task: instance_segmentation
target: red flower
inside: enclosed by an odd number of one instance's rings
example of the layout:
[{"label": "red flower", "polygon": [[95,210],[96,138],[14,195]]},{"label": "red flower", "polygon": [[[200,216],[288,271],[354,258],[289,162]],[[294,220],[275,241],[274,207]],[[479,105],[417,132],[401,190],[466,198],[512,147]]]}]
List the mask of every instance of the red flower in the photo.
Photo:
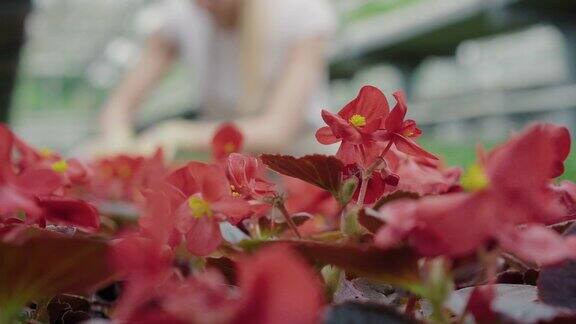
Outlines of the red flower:
[{"label": "red flower", "polygon": [[322,111],[322,117],[328,126],[320,128],[316,133],[316,137],[319,142],[326,145],[342,142],[339,150],[336,156],[346,164],[351,164],[359,162],[363,164],[368,164],[364,161],[358,160],[360,155],[367,154],[361,150],[371,149],[373,145],[372,135],[379,129],[383,119],[388,115],[389,109],[387,100],[383,93],[377,88],[370,86],[365,86],[360,91],[357,97],[349,103],[337,114],[333,114],[325,110]]},{"label": "red flower", "polygon": [[98,212],[95,207],[84,201],[71,198],[55,196],[45,196],[37,198],[38,204],[42,211],[40,217],[40,222],[44,223],[47,222],[60,225],[65,225],[74,226],[88,232],[93,232],[98,230],[100,225],[100,220]]},{"label": "red flower", "polygon": [[235,125],[231,123],[223,123],[217,130],[212,140],[212,151],[213,157],[215,161],[221,161],[225,159],[229,154],[243,151],[242,150],[243,140],[243,135]]},{"label": "red flower", "polygon": [[[552,125],[539,124],[531,127],[502,146],[496,149],[487,157],[484,165],[476,167],[462,179],[464,187],[472,192],[451,194],[424,198],[418,201],[402,201],[391,204],[381,212],[386,224],[377,235],[376,242],[381,246],[390,246],[405,237],[425,255],[440,255],[461,256],[476,250],[479,246],[491,240],[498,240],[504,249],[514,252],[520,251],[514,246],[547,242],[552,246],[557,246],[554,241],[555,234],[532,230],[525,232],[516,232],[515,226],[523,224],[550,224],[564,217],[564,210],[556,203],[553,196],[546,186],[561,160],[556,153],[556,143],[568,143],[565,139],[558,141],[557,134],[569,135]],[[542,249],[534,250],[532,254],[525,253],[519,256],[546,263],[552,263],[560,261],[569,255],[576,256],[576,249],[566,247],[570,252],[543,254]]]},{"label": "red flower", "polygon": [[119,155],[97,160],[91,164],[94,171],[94,175],[90,185],[90,192],[98,198],[115,200],[118,199],[131,202],[141,199],[141,190],[153,187],[159,183],[163,182],[168,170],[164,162],[163,151],[159,148],[151,157],[139,156]]},{"label": "red flower", "polygon": [[264,174],[265,169],[261,163],[257,158],[246,155],[236,153],[232,153],[228,157],[226,165],[226,169],[231,188],[233,195],[242,196],[240,197],[251,199],[255,198],[270,197],[274,194],[274,184],[266,180]]},{"label": "red flower", "polygon": [[114,317],[122,322],[133,322],[134,318],[145,318],[149,316],[153,318],[157,318],[156,312],[148,312],[148,310],[153,304],[156,290],[169,278],[172,272],[171,268],[172,254],[171,250],[160,242],[155,240],[142,237],[135,233],[126,233],[121,235],[119,239],[113,245],[110,257],[111,263],[122,279],[126,280],[121,298],[115,309]]},{"label": "red flower", "polygon": [[242,294],[238,307],[238,311],[235,315],[232,323],[249,323],[260,324],[275,323],[279,324],[302,323],[318,323],[321,309],[323,304],[322,291],[319,281],[311,267],[298,255],[288,247],[276,246],[263,249],[257,253],[254,257],[241,260],[238,266],[239,272],[239,284]]},{"label": "red flower", "polygon": [[12,160],[12,151],[14,146],[15,136],[7,127],[0,125],[0,216],[10,216],[10,214],[24,211],[28,214],[33,215],[38,215],[41,211],[36,202],[35,197],[43,195],[49,195],[62,186],[61,178],[55,172],[45,169],[27,169],[17,173],[17,169]]},{"label": "red flower", "polygon": [[140,232],[143,236],[151,238],[156,241],[174,247],[180,244],[181,240],[181,233],[175,229],[175,224],[174,213],[179,206],[186,198],[182,192],[168,182],[164,182],[153,187],[154,188],[144,189],[142,193],[145,199],[143,204],[142,213],[138,221],[140,228]]},{"label": "red flower", "polygon": [[462,170],[459,168],[444,168],[440,162],[441,161],[408,155],[399,151],[392,149],[387,157],[391,171],[399,177],[398,190],[418,193],[420,196],[429,195],[441,194],[460,190],[459,181]]},{"label": "red flower", "polygon": [[[379,168],[374,170],[367,181],[368,181],[366,192],[364,198],[364,204],[370,204],[375,202],[385,194],[395,190],[398,183],[398,177],[395,175],[387,172],[386,168]],[[348,165],[345,169],[344,174],[345,178],[355,176],[360,180],[353,196],[354,201],[358,199],[359,194],[362,183],[361,171],[356,166]]]},{"label": "red flower", "polygon": [[558,204],[564,208],[565,212],[565,217],[561,220],[568,220],[576,218],[576,184],[572,182],[564,180],[558,185],[551,184],[548,188],[554,195]]},{"label": "red flower", "polygon": [[336,201],[330,193],[306,182],[292,177],[282,176],[282,184],[286,193],[285,205],[290,214],[303,213],[308,213],[313,215],[320,214],[329,218],[337,217],[338,205]]},{"label": "red flower", "polygon": [[218,222],[226,221],[236,223],[243,219],[250,211],[250,205],[239,197],[234,197],[233,192],[223,170],[219,166],[205,164],[197,162],[191,162],[187,166],[176,171],[170,177],[171,181],[187,198],[183,201],[175,212],[177,229],[186,236],[187,248],[192,254],[202,256],[212,253],[220,245],[222,238]]},{"label": "red flower", "polygon": [[114,258],[119,269],[127,280],[126,287],[114,314],[114,318],[122,322],[155,323],[159,321],[173,323],[253,323],[257,324],[278,323],[317,323],[320,318],[323,302],[321,285],[312,268],[303,261],[301,257],[288,247],[276,246],[265,248],[250,257],[245,257],[238,262],[238,288],[234,289],[227,284],[222,276],[213,269],[185,280],[179,280],[177,276],[170,276],[169,255],[153,242],[134,237],[123,240],[116,244]]},{"label": "red flower", "polygon": [[210,269],[194,277],[190,278],[185,282],[175,287],[170,291],[166,291],[166,295],[161,305],[162,309],[159,313],[165,316],[169,316],[174,319],[169,323],[207,323],[222,324],[231,322],[236,311],[237,299],[231,291],[231,287],[227,285],[224,277],[217,270]]},{"label": "red flower", "polygon": [[283,188],[286,194],[285,202],[285,206],[290,215],[301,214],[311,214],[311,218],[298,227],[300,233],[305,236],[332,230],[338,227],[339,217],[338,213],[339,209],[338,203],[328,191],[324,190],[302,180],[286,176],[281,177]]},{"label": "red flower", "polygon": [[438,159],[434,155],[426,151],[413,141],[412,138],[416,138],[422,134],[421,130],[416,126],[416,122],[413,120],[405,120],[407,109],[406,100],[404,94],[399,91],[393,94],[397,102],[393,109],[383,122],[379,131],[374,134],[375,139],[384,142],[390,142],[394,144],[398,150],[407,154],[432,159]]},{"label": "red flower", "polygon": [[20,158],[16,164],[21,170],[38,169],[48,169],[53,171],[60,175],[65,185],[80,184],[88,183],[90,173],[87,167],[77,159],[64,159],[63,157],[49,149],[39,150],[31,146],[16,136],[14,136],[14,148],[18,151]]}]

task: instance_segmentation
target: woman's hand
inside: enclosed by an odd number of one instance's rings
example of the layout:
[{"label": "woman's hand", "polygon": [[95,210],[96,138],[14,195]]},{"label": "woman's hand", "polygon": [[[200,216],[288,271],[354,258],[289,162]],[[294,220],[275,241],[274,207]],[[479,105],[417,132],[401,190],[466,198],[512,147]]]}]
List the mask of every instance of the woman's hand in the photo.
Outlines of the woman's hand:
[{"label": "woman's hand", "polygon": [[134,148],[142,154],[151,154],[159,147],[163,148],[166,159],[170,159],[174,157],[180,147],[180,142],[183,137],[181,125],[180,121],[176,120],[172,121],[167,121],[159,123],[137,137],[134,143]]},{"label": "woman's hand", "polygon": [[106,137],[94,137],[84,141],[83,141],[72,150],[72,155],[90,159],[91,158],[101,156],[105,156],[119,154],[126,154],[137,153],[134,149],[134,139],[117,137],[114,141]]}]

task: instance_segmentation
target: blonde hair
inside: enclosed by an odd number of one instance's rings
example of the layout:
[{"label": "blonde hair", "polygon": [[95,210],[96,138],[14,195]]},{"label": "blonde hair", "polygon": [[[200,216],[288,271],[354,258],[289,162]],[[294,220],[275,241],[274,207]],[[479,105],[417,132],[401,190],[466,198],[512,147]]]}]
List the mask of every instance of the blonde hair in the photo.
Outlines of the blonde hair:
[{"label": "blonde hair", "polygon": [[243,1],[239,24],[240,28],[240,63],[241,93],[237,107],[238,112],[243,115],[255,113],[261,109],[267,82],[264,78],[264,68],[262,60],[265,49],[265,26],[267,26],[264,6],[267,5],[266,0],[239,0]]}]

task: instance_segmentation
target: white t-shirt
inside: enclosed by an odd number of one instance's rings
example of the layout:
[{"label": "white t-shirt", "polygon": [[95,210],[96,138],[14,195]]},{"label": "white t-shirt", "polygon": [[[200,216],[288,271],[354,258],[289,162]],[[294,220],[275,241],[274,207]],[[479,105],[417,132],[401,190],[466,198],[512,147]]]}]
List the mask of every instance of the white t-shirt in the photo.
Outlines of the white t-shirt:
[{"label": "white t-shirt", "polygon": [[[212,20],[211,15],[198,6],[195,0],[166,0],[164,21],[160,30],[162,34],[176,43],[186,66],[199,86],[200,104],[204,107],[210,107],[210,111],[202,111],[209,118],[229,118],[236,115],[235,109],[240,96],[241,84],[240,42],[238,32],[226,30],[218,27]],[[300,39],[317,36],[331,37],[336,28],[336,16],[327,0],[264,0],[262,9],[266,20],[261,59],[261,72],[266,84],[273,84],[281,73],[286,57],[294,43]],[[327,74],[324,83],[319,85],[310,101],[307,119],[318,120],[320,109],[326,107],[327,99]]]}]

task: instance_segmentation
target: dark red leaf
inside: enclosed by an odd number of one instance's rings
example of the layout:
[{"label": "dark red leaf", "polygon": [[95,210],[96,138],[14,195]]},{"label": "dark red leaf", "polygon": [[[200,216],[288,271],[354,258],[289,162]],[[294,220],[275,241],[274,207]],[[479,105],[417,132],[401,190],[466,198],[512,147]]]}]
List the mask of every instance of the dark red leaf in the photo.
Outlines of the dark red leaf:
[{"label": "dark red leaf", "polygon": [[10,304],[23,304],[32,299],[53,296],[62,293],[83,293],[93,290],[110,279],[112,274],[107,262],[108,244],[102,241],[85,238],[64,236],[56,233],[43,230],[28,228],[22,229],[16,228],[8,234],[3,236],[0,242],[0,305]]},{"label": "dark red leaf", "polygon": [[228,284],[233,285],[237,285],[237,279],[236,262],[235,262],[229,258],[225,257],[216,258],[212,258],[208,257],[210,258],[206,258],[206,268],[213,268],[217,269],[224,275],[226,279]]},{"label": "dark red leaf", "polygon": [[301,253],[310,260],[326,264],[334,265],[343,269],[348,273],[382,282],[401,285],[405,287],[415,285],[419,280],[419,275],[417,263],[418,257],[412,249],[402,248],[384,250],[370,246],[362,246],[349,244],[343,245],[339,245],[329,244],[311,241],[290,241],[289,244],[293,246]]},{"label": "dark red leaf", "polygon": [[377,210],[379,209],[386,204],[396,200],[403,199],[417,199],[421,196],[419,194],[412,192],[398,190],[390,194],[386,195],[382,197],[374,204],[373,209]]},{"label": "dark red leaf", "polygon": [[374,234],[375,233],[376,233],[381,226],[384,225],[384,222],[378,218],[375,217],[367,214],[365,209],[361,209],[358,215],[358,220],[360,224],[370,232]]},{"label": "dark red leaf", "polygon": [[308,155],[300,158],[284,155],[277,155],[263,154],[260,159],[271,169],[281,174],[302,180],[328,191],[337,196],[342,183],[342,176],[343,166],[342,162],[333,156],[317,155]]}]

